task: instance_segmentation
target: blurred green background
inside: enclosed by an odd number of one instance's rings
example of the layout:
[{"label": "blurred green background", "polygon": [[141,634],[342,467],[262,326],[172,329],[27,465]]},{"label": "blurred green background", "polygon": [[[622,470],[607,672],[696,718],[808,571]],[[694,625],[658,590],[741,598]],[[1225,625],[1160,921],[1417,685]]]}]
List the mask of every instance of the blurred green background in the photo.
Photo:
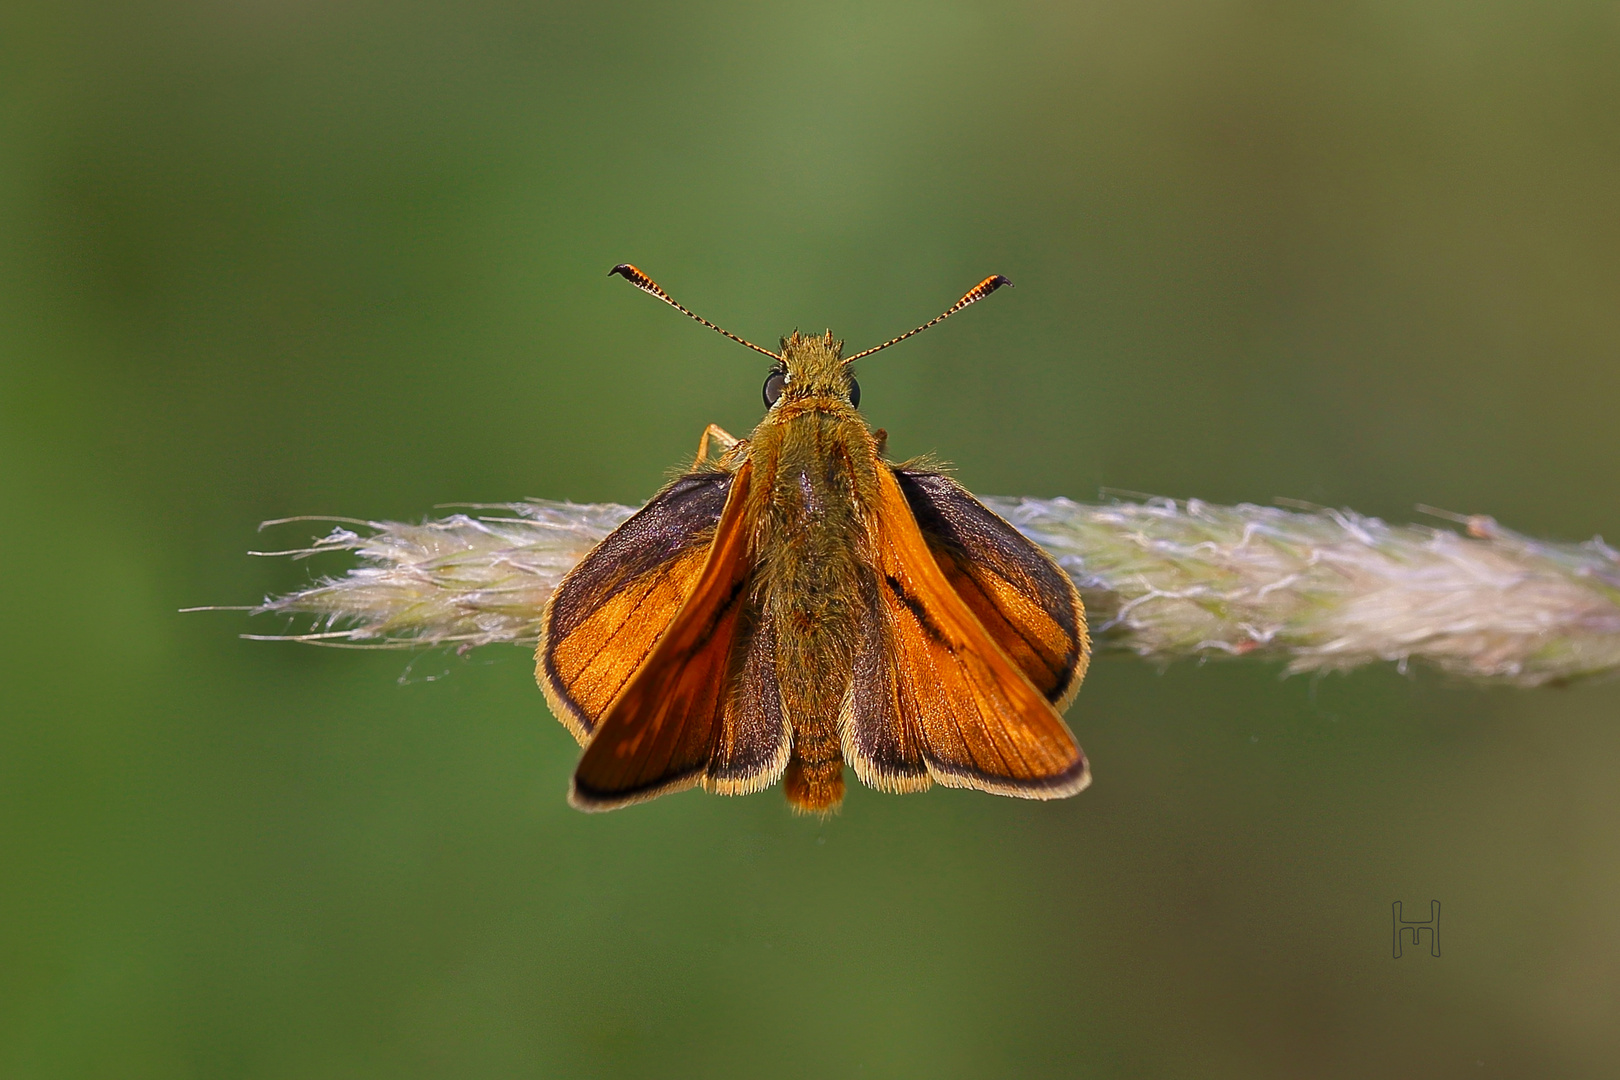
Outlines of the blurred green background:
[{"label": "blurred green background", "polygon": [[[928,318],[989,272],[1018,286],[862,369],[866,413],[900,455],[937,450],[976,492],[1094,498],[1100,485],[1229,502],[1291,496],[1409,521],[1415,502],[1483,513],[1542,537],[1620,536],[1613,467],[1620,454],[1620,11],[1614,3],[601,3],[16,3],[0,7],[0,488],[6,603],[0,756],[0,1075],[11,1077],[1595,1077],[1620,1058],[1620,687],[1483,691],[1387,670],[1285,682],[1267,665],[1097,663],[1069,718],[1095,765],[1093,789],[1055,805],[944,791],[900,799],[855,789],[834,821],[794,819],[775,792],[740,800],[687,793],[606,817],[575,814],[562,798],[577,747],[547,712],[521,650],[411,657],[242,642],[243,615],[176,615],[182,605],[250,602],[344,566],[249,559],[247,548],[297,545],[320,526],[253,532],[260,519],[307,512],[415,519],[455,500],[644,500],[712,420],[740,432],[758,419],[764,364],[604,274],[629,259],[707,317],[756,341],[828,326],[861,348]],[[1442,957],[1391,955],[1391,901],[1419,913],[1440,899]]]}]

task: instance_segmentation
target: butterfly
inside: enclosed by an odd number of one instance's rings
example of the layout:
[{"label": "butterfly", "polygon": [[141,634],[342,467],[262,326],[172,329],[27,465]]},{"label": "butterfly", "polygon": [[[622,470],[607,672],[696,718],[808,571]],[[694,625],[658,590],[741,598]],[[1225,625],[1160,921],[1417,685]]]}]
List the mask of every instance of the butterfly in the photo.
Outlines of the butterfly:
[{"label": "butterfly", "polygon": [[767,413],[746,440],[710,424],[701,437],[695,463],[598,544],[560,583],[543,613],[536,677],[553,711],[583,747],[568,799],[582,811],[609,810],[694,786],[722,794],[749,794],[779,782],[795,810],[828,814],[842,801],[846,763],[862,783],[884,792],[919,792],[936,783],[1031,799],[1070,797],[1089,784],[1087,760],[1060,715],[1082,683],[1091,651],[1083,606],[1071,579],[1044,551],[939,471],[887,461],[885,432],[871,430],[858,412],[859,388],[851,364],[927,329],[1010,282],[998,275],[986,278],[938,317],[890,341],[846,358],[833,335],[784,337],[776,353],[744,340],[686,309],[635,266],[623,263],[610,271],[697,321],[774,361],[762,387]]}]

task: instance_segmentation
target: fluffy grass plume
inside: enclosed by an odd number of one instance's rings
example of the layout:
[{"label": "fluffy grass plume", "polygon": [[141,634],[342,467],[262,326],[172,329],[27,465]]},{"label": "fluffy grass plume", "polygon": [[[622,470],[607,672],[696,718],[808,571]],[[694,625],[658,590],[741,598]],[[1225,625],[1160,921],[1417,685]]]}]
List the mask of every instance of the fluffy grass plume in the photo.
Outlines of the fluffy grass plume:
[{"label": "fluffy grass plume", "polygon": [[[1156,498],[1083,505],[1064,499],[987,498],[985,502],[1051,553],[1080,586],[1099,649],[1123,651],[1163,663],[1186,657],[1243,657],[1281,661],[1293,672],[1346,670],[1375,661],[1429,664],[1466,679],[1535,686],[1605,673],[1620,667],[1620,555],[1599,538],[1580,544],[1536,541],[1503,528],[1490,518],[1447,515],[1464,530],[1389,524],[1346,511],[1212,504]],[[304,632],[247,637],[363,648],[472,647],[498,643],[533,644],[544,604],[566,571],[634,510],[627,506],[536,501],[482,506],[423,524],[304,518],[341,522],[330,534],[294,551],[254,553],[299,557],[351,551],[358,565],[297,592],[268,599],[254,613],[311,617]]]}]

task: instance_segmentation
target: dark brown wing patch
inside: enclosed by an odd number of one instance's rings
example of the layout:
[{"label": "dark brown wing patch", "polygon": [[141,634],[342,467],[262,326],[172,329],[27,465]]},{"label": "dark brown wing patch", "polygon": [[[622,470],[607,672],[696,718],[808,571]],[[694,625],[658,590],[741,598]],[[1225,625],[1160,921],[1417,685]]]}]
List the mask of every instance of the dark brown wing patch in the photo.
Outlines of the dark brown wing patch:
[{"label": "dark brown wing patch", "polygon": [[774,626],[752,602],[739,635],[739,645],[733,648],[731,690],[707,767],[700,781],[705,789],[721,794],[748,794],[771,786],[781,777],[789,758],[791,746],[790,728],[783,709],[777,675]]},{"label": "dark brown wing patch", "polygon": [[843,754],[863,784],[883,792],[902,793],[926,790],[932,782],[925,762],[916,725],[903,716],[897,687],[893,641],[896,635],[887,616],[881,591],[888,587],[873,575],[862,586],[865,614],[854,656],[851,684],[842,709],[840,729]]},{"label": "dark brown wing patch", "polygon": [[583,746],[610,703],[650,653],[655,644],[695,588],[733,482],[731,472],[689,474],[673,481],[592,550],[562,581],[543,614],[541,639],[537,652],[537,680],[557,716]]},{"label": "dark brown wing patch", "polygon": [[895,469],[896,477],[921,531],[948,580],[996,642],[1060,711],[1073,699],[1088,666],[1090,647],[1082,602],[1069,576],[1040,548],[951,479],[940,474]]}]

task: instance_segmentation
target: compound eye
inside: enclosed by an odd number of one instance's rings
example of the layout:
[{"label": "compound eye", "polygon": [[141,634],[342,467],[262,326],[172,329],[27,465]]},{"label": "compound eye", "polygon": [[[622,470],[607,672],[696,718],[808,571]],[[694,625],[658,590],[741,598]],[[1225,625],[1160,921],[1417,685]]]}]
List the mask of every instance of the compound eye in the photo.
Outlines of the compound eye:
[{"label": "compound eye", "polygon": [[849,391],[849,398],[851,406],[855,409],[859,407],[861,393],[858,381],[852,377],[850,380]]},{"label": "compound eye", "polygon": [[786,373],[781,370],[774,370],[768,376],[763,386],[763,400],[767,407],[773,407],[781,397],[786,383]]}]

